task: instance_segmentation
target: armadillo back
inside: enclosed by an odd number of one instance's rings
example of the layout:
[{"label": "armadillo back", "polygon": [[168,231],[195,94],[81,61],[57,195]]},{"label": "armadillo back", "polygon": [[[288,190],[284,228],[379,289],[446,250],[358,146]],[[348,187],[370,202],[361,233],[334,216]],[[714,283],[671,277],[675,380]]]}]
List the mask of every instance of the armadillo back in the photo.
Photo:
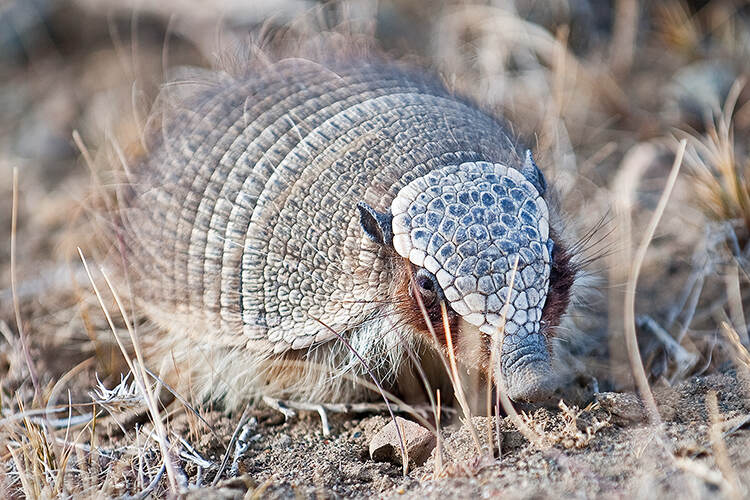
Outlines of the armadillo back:
[{"label": "armadillo back", "polygon": [[519,165],[519,151],[504,125],[462,100],[454,97],[434,80],[379,64],[338,64],[331,68],[307,61],[287,60],[246,76],[234,77],[218,73],[206,80],[188,84],[194,89],[176,96],[166,87],[147,157],[135,170],[134,191],[124,221],[130,262],[138,272],[138,297],[166,323],[177,317],[211,331],[203,333],[207,340],[228,346],[247,346],[250,351],[270,353],[301,349],[343,334],[374,315],[378,297],[384,296],[391,278],[378,253],[385,251],[368,239],[359,226],[356,204],[362,201],[379,210],[386,210],[401,187],[437,167],[481,160]]}]

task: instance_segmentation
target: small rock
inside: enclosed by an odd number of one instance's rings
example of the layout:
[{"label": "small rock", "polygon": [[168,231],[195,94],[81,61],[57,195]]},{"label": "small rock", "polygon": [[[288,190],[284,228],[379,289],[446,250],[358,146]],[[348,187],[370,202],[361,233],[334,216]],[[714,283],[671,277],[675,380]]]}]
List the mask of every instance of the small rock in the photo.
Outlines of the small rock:
[{"label": "small rock", "polygon": [[249,475],[243,473],[243,475],[227,479],[221,481],[214,487],[207,487],[189,490],[183,493],[182,498],[186,500],[239,500],[245,498],[248,491],[254,490],[257,486]]},{"label": "small rock", "polygon": [[501,438],[502,450],[504,453],[513,450],[519,449],[525,446],[528,442],[524,436],[520,432],[516,430],[509,431],[501,431]]},{"label": "small rock", "polygon": [[292,444],[292,440],[290,436],[286,434],[281,434],[278,439],[277,444],[280,447],[285,448],[291,445]]},{"label": "small rock", "polygon": [[395,422],[392,421],[386,425],[371,439],[369,448],[370,456],[375,461],[387,461],[402,465],[401,447],[396,425],[397,424],[401,430],[409,463],[415,466],[419,466],[426,461],[436,444],[436,437],[432,432],[417,423],[409,421],[400,417],[396,417]]},{"label": "small rock", "polygon": [[597,394],[596,399],[599,403],[602,409],[612,414],[614,422],[621,425],[626,424],[639,423],[647,421],[648,415],[640,399],[636,394],[630,393],[623,393],[607,392]]}]

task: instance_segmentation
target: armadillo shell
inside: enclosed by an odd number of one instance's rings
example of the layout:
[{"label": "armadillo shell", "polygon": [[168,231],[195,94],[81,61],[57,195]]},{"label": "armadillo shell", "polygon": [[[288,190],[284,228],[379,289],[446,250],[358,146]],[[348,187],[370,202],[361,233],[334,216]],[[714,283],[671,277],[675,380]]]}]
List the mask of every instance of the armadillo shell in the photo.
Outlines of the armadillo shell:
[{"label": "armadillo shell", "polygon": [[177,84],[165,88],[148,155],[134,171],[133,194],[123,217],[130,262],[139,273],[137,295],[152,308],[212,330],[212,341],[269,353],[306,348],[357,327],[374,312],[389,290],[390,269],[382,263],[385,250],[366,238],[360,226],[356,204],[361,201],[385,212],[401,187],[434,168],[481,160],[519,166],[520,150],[504,124],[447,91],[438,81],[382,63],[338,63],[333,67],[297,60],[286,60],[251,76],[233,77],[218,73],[186,90]]}]

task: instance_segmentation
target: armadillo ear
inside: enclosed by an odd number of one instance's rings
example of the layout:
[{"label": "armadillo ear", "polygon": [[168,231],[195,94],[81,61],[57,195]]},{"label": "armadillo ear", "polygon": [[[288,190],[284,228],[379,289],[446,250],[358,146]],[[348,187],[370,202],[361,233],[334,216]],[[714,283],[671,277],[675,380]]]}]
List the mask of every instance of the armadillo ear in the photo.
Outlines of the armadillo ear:
[{"label": "armadillo ear", "polygon": [[521,172],[524,177],[536,188],[540,195],[544,194],[547,186],[545,178],[533,159],[531,151],[527,149],[525,155],[525,160]]},{"label": "armadillo ear", "polygon": [[392,222],[393,217],[390,211],[383,213],[377,211],[362,201],[356,205],[360,213],[360,223],[367,236],[377,243],[386,246],[392,246],[393,239]]}]

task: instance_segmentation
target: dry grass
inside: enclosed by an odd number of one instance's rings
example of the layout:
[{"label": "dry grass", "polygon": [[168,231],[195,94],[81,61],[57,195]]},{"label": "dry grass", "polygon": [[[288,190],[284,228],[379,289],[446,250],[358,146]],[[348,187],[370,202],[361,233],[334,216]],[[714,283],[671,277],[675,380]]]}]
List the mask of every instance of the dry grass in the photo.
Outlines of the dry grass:
[{"label": "dry grass", "polygon": [[[567,370],[595,378],[601,390],[639,391],[654,428],[617,424],[587,397],[535,412],[517,408],[499,391],[506,419],[472,419],[471,390],[450,346],[441,362],[453,383],[465,426],[465,440],[445,420],[449,401],[421,375],[431,402],[431,417],[422,420],[437,433],[438,446],[428,470],[419,470],[396,483],[374,463],[367,470],[308,477],[316,492],[347,494],[475,495],[500,493],[594,496],[665,492],[692,497],[708,497],[715,486],[728,498],[741,498],[748,492],[746,449],[750,394],[750,360],[746,312],[750,303],[750,101],[746,86],[750,25],[746,5],[714,0],[697,9],[684,0],[652,3],[619,0],[606,23],[576,11],[534,8],[536,2],[520,1],[491,6],[474,2],[448,3],[425,15],[424,4],[405,0],[362,7],[357,4],[304,11],[331,23],[374,31],[395,56],[407,55],[437,69],[452,86],[507,117],[534,146],[536,160],[561,192],[561,204],[570,215],[570,233],[597,226],[603,214],[613,211],[612,231],[598,248],[590,247],[602,231],[581,242],[593,270],[602,277],[601,300],[579,309],[561,331]],[[202,62],[192,43],[211,53],[219,31],[228,41],[241,38],[242,29],[188,13],[160,18],[164,3],[147,22],[116,13],[95,19],[104,28],[85,28],[60,12],[35,14],[55,32],[19,38],[19,49],[0,40],[0,55],[21,49],[20,61],[0,68],[0,99],[15,108],[0,123],[0,191],[0,259],[0,496],[11,498],[163,496],[209,486],[258,497],[304,490],[278,490],[289,476],[327,467],[314,450],[327,448],[333,456],[363,461],[340,437],[366,431],[371,419],[331,420],[332,435],[319,438],[302,423],[268,424],[274,417],[251,410],[228,418],[210,404],[169,395],[139,351],[138,330],[150,327],[115,292],[104,271],[95,279],[74,255],[76,247],[91,248],[91,222],[70,216],[106,202],[111,176],[99,166],[112,137],[142,137],[142,107],[132,104],[153,95],[167,65]],[[289,21],[257,12],[244,18],[273,29]],[[383,391],[384,400],[403,411],[403,402]],[[285,445],[279,435],[308,429]],[[115,143],[113,159],[124,161],[123,149]],[[696,437],[697,446],[682,443],[686,435]],[[485,412],[495,413],[488,391]],[[294,448],[310,440],[317,448]],[[722,71],[701,70],[705,62]],[[86,35],[57,34],[68,29]],[[466,485],[467,476],[483,486]],[[409,461],[402,443],[402,464]]]},{"label": "dry grass", "polygon": [[581,409],[574,405],[569,406],[561,399],[558,405],[561,419],[552,422],[547,415],[534,416],[526,413],[522,413],[522,422],[538,436],[545,450],[553,446],[558,445],[566,449],[579,449],[586,448],[599,431],[609,426],[610,422],[607,418],[601,419],[594,415],[591,416],[591,422],[587,424],[581,430],[579,423],[581,417],[598,409],[597,403],[592,403]]},{"label": "dry grass", "polygon": [[711,118],[706,125],[706,132],[702,135],[688,135],[690,146],[686,159],[689,166],[698,203],[710,218],[719,221],[741,221],[744,225],[742,238],[744,243],[750,232],[750,159],[747,155],[747,151],[740,150],[735,146],[733,127],[733,116],[738,98],[744,86],[744,80],[738,80],[734,84],[727,97],[724,109],[716,112],[716,118]]}]

